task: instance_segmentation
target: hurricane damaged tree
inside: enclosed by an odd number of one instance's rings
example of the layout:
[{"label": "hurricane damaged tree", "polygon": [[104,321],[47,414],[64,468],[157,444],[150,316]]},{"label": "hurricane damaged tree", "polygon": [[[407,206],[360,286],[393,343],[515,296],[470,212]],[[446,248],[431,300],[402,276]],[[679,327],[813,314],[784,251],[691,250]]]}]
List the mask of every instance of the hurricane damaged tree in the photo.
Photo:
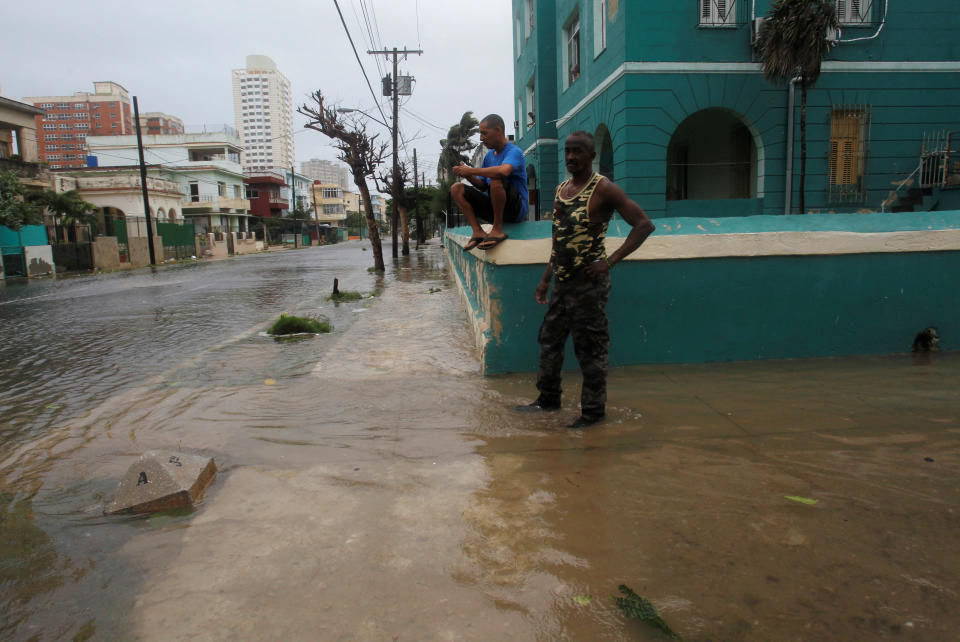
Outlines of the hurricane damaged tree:
[{"label": "hurricane damaged tree", "polygon": [[799,190],[799,213],[805,213],[806,135],[806,112],[808,88],[813,86],[819,77],[823,58],[832,46],[827,36],[830,30],[836,31],[838,24],[834,0],[775,0],[758,36],[757,45],[761,55],[763,72],[766,79],[783,83],[799,82],[801,90],[801,115],[800,120],[801,142],[801,152]]},{"label": "hurricane damaged tree", "polygon": [[399,203],[391,201],[391,205],[399,215],[399,226],[402,242],[402,256],[408,256],[410,252],[409,247],[409,233],[408,210],[405,192],[405,186],[409,178],[409,174],[406,163],[398,163],[397,190],[394,191],[394,181],[390,173],[383,173],[374,177],[377,188],[381,193],[400,194]]},{"label": "hurricane damaged tree", "polygon": [[373,212],[367,181],[367,177],[373,176],[376,169],[383,161],[388,149],[388,144],[376,142],[378,135],[368,136],[365,124],[356,119],[346,120],[337,110],[335,106],[327,106],[322,91],[318,90],[311,94],[312,104],[304,104],[296,110],[310,120],[303,126],[315,130],[336,141],[332,144],[340,151],[338,158],[349,167],[362,201],[376,270],[381,272],[385,271],[380,234]]}]

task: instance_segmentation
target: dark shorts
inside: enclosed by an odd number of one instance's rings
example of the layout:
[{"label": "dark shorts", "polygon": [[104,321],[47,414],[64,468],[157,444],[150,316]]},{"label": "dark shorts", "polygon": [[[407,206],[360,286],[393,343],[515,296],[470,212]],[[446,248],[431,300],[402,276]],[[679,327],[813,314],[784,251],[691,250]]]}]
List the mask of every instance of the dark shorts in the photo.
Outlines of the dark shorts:
[{"label": "dark shorts", "polygon": [[[470,185],[465,186],[464,196],[473,209],[478,219],[492,223],[494,219],[491,199],[488,191],[482,191]],[[501,179],[506,193],[506,201],[504,206],[503,223],[515,223],[522,214],[522,203],[521,198],[515,186],[507,179]]]}]

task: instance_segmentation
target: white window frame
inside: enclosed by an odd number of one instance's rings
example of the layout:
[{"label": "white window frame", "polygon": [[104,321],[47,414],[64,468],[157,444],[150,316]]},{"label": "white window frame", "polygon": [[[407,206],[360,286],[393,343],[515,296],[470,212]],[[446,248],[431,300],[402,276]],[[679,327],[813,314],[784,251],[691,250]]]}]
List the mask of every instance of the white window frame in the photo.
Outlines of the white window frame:
[{"label": "white window frame", "polygon": [[[525,92],[526,112],[520,115],[528,128],[532,128],[536,122],[536,91],[535,76],[532,76],[525,87]],[[529,111],[534,113],[534,117],[533,121],[530,121]]]},{"label": "white window frame", "polygon": [[524,113],[523,104],[523,100],[520,96],[517,99],[517,119],[515,122],[518,136],[522,137],[524,133],[525,118]]},{"label": "white window frame", "polygon": [[607,44],[607,6],[608,0],[593,0],[593,28],[594,58],[598,57],[606,48]]},{"label": "white window frame", "polygon": [[836,12],[838,23],[843,26],[851,26],[872,25],[873,4],[873,0],[836,0]]},{"label": "white window frame", "polygon": [[[582,74],[582,41],[580,37],[581,26],[580,19],[579,7],[577,7],[566,22],[562,32],[561,52],[562,62],[561,75],[562,73],[562,86],[563,90],[568,89]],[[571,48],[574,37],[576,37],[577,61],[577,78],[573,78],[573,68],[570,61],[571,53]]]},{"label": "white window frame", "polygon": [[699,26],[704,27],[735,27],[737,24],[737,0],[699,0]]}]

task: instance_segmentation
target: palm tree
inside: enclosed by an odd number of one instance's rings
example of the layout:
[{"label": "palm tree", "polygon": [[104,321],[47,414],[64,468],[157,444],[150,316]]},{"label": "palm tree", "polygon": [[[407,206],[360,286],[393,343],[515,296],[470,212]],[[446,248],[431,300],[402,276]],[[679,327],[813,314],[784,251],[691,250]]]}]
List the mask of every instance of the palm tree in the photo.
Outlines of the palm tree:
[{"label": "palm tree", "polygon": [[805,212],[806,116],[807,92],[816,82],[820,74],[822,61],[831,46],[827,38],[828,29],[837,29],[838,24],[834,0],[775,0],[759,35],[758,46],[762,59],[763,74],[768,80],[787,83],[797,79],[801,88],[801,164],[799,190],[799,212]]},{"label": "palm tree", "polygon": [[46,190],[37,196],[37,202],[54,216],[55,229],[59,226],[77,226],[90,223],[99,207],[83,200],[78,191],[74,190],[58,193],[52,190]]},{"label": "palm tree", "polygon": [[442,149],[437,171],[438,181],[442,183],[452,177],[452,168],[461,162],[468,162],[469,158],[466,154],[476,148],[477,144],[470,139],[478,132],[479,121],[469,111],[463,114],[459,123],[450,127],[447,138],[440,140]]}]

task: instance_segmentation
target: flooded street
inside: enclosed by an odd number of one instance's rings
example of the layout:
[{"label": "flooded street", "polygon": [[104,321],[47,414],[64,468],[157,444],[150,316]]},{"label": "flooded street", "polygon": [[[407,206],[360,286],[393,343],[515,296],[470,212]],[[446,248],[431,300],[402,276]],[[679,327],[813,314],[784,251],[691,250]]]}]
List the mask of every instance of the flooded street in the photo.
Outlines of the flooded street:
[{"label": "flooded street", "polygon": [[[648,625],[624,618],[610,598],[623,583],[654,603],[667,623],[686,640],[952,639],[960,627],[960,355],[947,353],[919,362],[909,356],[623,368],[611,371],[607,422],[580,432],[562,428],[577,415],[578,377],[568,373],[562,412],[531,417],[511,410],[535,397],[533,374],[483,377],[460,298],[439,245],[428,246],[372,275],[370,253],[357,243],[247,256],[216,262],[0,286],[0,570],[0,638],[15,640],[97,639],[190,640],[666,640]],[[177,450],[214,457],[220,473],[197,509],[118,519],[101,515],[121,476],[142,451]],[[278,343],[262,333],[281,312],[327,315],[335,327],[333,334]],[[335,277],[343,288],[377,296],[337,306],[327,300]]]}]

